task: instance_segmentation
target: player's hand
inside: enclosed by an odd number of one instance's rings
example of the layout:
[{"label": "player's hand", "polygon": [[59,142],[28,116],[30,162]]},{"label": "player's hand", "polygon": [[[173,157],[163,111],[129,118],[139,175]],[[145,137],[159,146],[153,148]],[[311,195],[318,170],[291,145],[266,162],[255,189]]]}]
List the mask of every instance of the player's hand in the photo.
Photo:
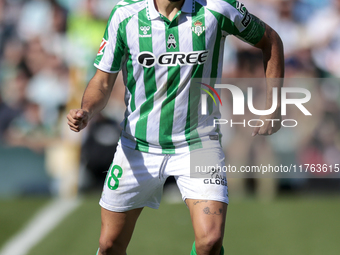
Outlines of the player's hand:
[{"label": "player's hand", "polygon": [[90,116],[89,112],[81,109],[72,109],[67,116],[69,128],[73,131],[78,132],[85,128],[89,122]]},{"label": "player's hand", "polygon": [[258,127],[255,127],[252,134],[253,137],[257,135],[271,135],[277,132],[281,127],[281,115],[279,110],[278,110],[273,113],[273,114],[265,116],[263,116],[260,118],[263,122],[264,123],[263,126],[261,128],[262,122],[260,121],[258,121],[256,126],[258,126]]}]

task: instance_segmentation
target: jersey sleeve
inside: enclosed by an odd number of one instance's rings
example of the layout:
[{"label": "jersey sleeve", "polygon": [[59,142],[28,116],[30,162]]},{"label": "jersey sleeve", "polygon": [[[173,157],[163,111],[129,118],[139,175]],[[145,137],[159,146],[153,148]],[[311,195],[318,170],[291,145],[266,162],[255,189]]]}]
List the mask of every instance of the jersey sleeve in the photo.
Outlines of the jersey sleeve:
[{"label": "jersey sleeve", "polygon": [[240,39],[252,45],[256,44],[260,41],[264,34],[265,30],[265,23],[255,16],[248,12],[244,4],[238,1],[232,0],[223,0],[229,3],[228,11],[227,9],[228,15],[224,18],[228,19],[228,22],[224,22],[227,26],[222,27],[222,30],[230,34],[234,35]]},{"label": "jersey sleeve", "polygon": [[95,67],[105,72],[112,73],[116,73],[120,71],[123,60],[124,60],[125,48],[123,40],[122,41],[119,26],[120,22],[119,15],[115,8],[112,12],[108,21],[104,36],[100,45],[98,53],[94,63]]}]

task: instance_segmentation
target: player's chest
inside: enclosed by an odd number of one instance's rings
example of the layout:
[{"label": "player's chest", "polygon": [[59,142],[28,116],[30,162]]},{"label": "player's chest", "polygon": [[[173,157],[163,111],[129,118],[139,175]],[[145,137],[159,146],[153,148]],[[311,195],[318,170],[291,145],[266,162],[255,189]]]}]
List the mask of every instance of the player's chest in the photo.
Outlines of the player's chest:
[{"label": "player's chest", "polygon": [[171,22],[159,18],[152,20],[141,19],[135,18],[130,21],[126,28],[126,41],[129,54],[131,59],[135,59],[146,67],[151,63],[155,63],[149,59],[157,59],[160,65],[175,65],[196,64],[206,58],[210,51],[214,46],[217,40],[220,40],[217,21],[208,21],[205,17],[199,16],[183,16],[178,17]]}]

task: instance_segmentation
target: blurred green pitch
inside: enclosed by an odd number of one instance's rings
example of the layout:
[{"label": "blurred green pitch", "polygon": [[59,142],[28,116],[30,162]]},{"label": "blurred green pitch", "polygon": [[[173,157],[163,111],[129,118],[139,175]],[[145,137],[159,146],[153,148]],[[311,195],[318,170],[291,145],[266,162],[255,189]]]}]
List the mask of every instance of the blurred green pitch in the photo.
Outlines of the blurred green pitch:
[{"label": "blurred green pitch", "polygon": [[[286,254],[311,255],[331,255],[340,254],[339,238],[340,234],[340,223],[339,216],[340,208],[339,197],[300,197],[292,198],[285,197],[266,203],[262,203],[255,200],[233,201],[229,207],[224,245],[226,249],[226,255]],[[184,204],[168,204],[163,202],[159,210],[145,208],[137,224],[135,232],[128,250],[128,255],[188,255],[194,238],[188,210]],[[98,204],[99,195],[85,198],[83,204],[69,216],[55,229],[41,241],[39,245],[32,249],[29,255],[58,255],[62,254],[73,255],[94,255],[98,246],[98,241],[100,229],[100,208]],[[46,199],[42,201],[21,199],[16,202],[25,203],[25,209],[22,214],[15,214],[16,219],[4,219],[10,216],[8,206],[16,210],[22,210],[22,206],[14,206],[15,202],[0,201],[1,211],[8,214],[1,213],[0,246],[4,243],[4,229],[13,234],[27,218],[26,213],[32,214],[39,206],[45,203]]]}]

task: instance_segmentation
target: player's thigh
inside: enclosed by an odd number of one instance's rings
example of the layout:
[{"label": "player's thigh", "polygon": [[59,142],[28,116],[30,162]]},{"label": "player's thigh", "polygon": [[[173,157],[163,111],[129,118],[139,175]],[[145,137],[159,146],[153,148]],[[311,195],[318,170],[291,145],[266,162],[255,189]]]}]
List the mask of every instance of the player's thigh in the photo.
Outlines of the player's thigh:
[{"label": "player's thigh", "polygon": [[102,219],[101,227],[100,244],[111,246],[117,246],[121,248],[126,249],[127,246],[130,240],[137,220],[143,208],[139,208],[124,212],[115,212],[107,210],[103,208],[101,210],[101,221]]},{"label": "player's thigh", "polygon": [[[217,201],[229,204],[227,179],[226,172],[221,170],[225,167],[225,157],[221,147],[215,147],[213,148],[204,148],[188,153],[173,156],[170,162],[170,166],[176,170],[171,170],[169,174],[175,176],[178,187],[182,195],[182,199],[185,201],[194,200]],[[202,169],[207,169],[210,171],[195,172],[198,159],[200,159],[199,167]]]},{"label": "player's thigh", "polygon": [[207,238],[210,238],[216,241],[222,240],[223,238],[226,220],[227,209],[228,205],[224,202],[209,200],[186,199],[186,203],[190,211],[190,214],[194,230],[196,240]]},{"label": "player's thigh", "polygon": [[105,180],[102,195],[100,201],[101,207],[114,212],[124,212],[139,208],[142,208],[146,206],[157,209],[159,207],[165,179],[160,176],[161,167],[164,159],[164,155],[147,153],[136,150],[127,146],[123,137],[118,146],[112,163]]}]

